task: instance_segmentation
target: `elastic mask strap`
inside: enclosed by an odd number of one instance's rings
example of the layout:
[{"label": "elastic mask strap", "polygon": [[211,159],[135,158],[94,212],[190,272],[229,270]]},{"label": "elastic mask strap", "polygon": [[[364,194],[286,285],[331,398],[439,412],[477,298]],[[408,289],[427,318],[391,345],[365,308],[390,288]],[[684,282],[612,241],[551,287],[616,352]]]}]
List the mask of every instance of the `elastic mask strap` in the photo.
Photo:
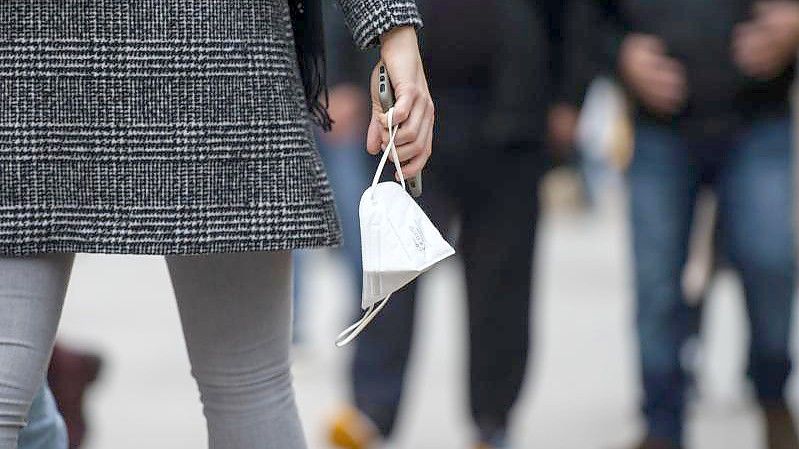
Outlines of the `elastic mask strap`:
[{"label": "elastic mask strap", "polygon": [[394,142],[396,134],[398,129],[398,125],[393,125],[393,119],[394,109],[392,106],[387,113],[387,122],[389,134],[389,141],[381,159],[373,179],[372,186],[376,186],[385,166],[389,155],[393,156],[394,164],[400,179],[401,186],[405,189],[405,184],[404,177],[402,174],[401,167]]},{"label": "elastic mask strap", "polygon": [[379,313],[389,301],[391,294],[389,294],[386,298],[375,305],[369,306],[365,312],[362,318],[339,334],[336,339],[336,346],[341,348],[354,340],[368,325]]},{"label": "elastic mask strap", "polygon": [[[385,306],[392,295],[390,293],[386,298],[379,302],[368,307],[360,320],[350,326],[339,334],[336,339],[336,346],[341,347],[346,345],[354,340],[373,320]],[[389,134],[389,141],[377,169],[373,179],[372,186],[376,186],[388,159],[389,155],[392,155],[394,164],[400,179],[403,190],[405,189],[405,183],[395,145],[395,137],[399,126],[393,124],[394,107],[387,111],[387,122]]]}]

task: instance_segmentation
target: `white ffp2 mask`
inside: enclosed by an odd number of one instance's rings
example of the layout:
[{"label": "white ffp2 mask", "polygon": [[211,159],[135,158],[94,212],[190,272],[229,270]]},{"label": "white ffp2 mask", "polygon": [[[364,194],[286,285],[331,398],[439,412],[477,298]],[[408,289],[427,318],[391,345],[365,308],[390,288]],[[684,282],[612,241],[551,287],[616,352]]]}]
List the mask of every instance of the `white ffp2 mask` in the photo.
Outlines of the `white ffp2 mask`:
[{"label": "white ffp2 mask", "polygon": [[[373,179],[372,185],[362,194],[359,209],[363,271],[362,309],[366,310],[362,318],[339,335],[336,341],[337,346],[342,346],[352,341],[368,325],[387,303],[391,295],[439,262],[455,253],[413,198],[407,193],[394,142],[397,127],[393,125],[393,107],[387,114],[389,141]],[[393,182],[377,183],[387,161],[389,154],[393,155],[394,163],[400,178],[400,184]]]}]

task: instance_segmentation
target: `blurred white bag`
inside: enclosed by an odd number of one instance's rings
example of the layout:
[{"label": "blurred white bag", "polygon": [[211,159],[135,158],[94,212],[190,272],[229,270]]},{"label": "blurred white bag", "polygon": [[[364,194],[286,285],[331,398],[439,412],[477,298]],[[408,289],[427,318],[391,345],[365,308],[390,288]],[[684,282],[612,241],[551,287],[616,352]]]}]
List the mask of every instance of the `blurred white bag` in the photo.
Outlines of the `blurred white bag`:
[{"label": "blurred white bag", "polygon": [[583,103],[578,121],[577,136],[577,145],[587,158],[603,162],[607,166],[623,170],[626,166],[629,155],[631,143],[627,135],[629,126],[628,110],[624,92],[615,81],[601,76],[593,80],[588,89]]},{"label": "blurred white bag", "polygon": [[[361,231],[363,274],[362,308],[366,311],[361,319],[340,334],[336,341],[337,346],[342,346],[352,341],[374,318],[387,303],[391,295],[439,262],[455,253],[413,198],[406,191],[394,143],[397,127],[393,126],[393,108],[387,112],[389,131],[389,141],[373,179],[372,185],[363,193],[360,203],[359,212]],[[400,176],[400,184],[393,182],[377,183],[390,154],[393,154],[394,164]]]}]

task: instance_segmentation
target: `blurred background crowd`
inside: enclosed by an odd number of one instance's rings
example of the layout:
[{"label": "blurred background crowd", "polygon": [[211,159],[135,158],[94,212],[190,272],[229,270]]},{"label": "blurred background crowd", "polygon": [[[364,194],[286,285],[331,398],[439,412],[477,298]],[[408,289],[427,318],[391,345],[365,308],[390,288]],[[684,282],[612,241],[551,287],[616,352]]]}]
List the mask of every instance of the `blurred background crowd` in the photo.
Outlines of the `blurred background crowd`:
[{"label": "blurred background crowd", "polygon": [[[336,197],[346,243],[336,252],[301,252],[295,256],[295,377],[300,409],[312,447],[355,449],[455,449],[479,440],[479,448],[618,449],[799,449],[791,411],[799,394],[789,381],[797,336],[792,329],[796,266],[792,97],[799,33],[799,2],[789,0],[417,0],[425,23],[420,42],[437,111],[434,156],[424,174],[423,209],[457,248],[458,256],[401,291],[350,349],[334,349],[335,334],[358,313],[361,280],[358,202],[377,164],[362,148],[369,114],[368,77],[378,55],[358,53],[332,0],[325,16],[332,130],[317,139]],[[125,449],[147,437],[150,448],[202,448],[206,437],[187,430],[202,428],[200,408],[178,333],[179,327],[161,259],[79,256],[61,327],[62,345],[55,353],[48,380],[68,426],[72,447]]]}]

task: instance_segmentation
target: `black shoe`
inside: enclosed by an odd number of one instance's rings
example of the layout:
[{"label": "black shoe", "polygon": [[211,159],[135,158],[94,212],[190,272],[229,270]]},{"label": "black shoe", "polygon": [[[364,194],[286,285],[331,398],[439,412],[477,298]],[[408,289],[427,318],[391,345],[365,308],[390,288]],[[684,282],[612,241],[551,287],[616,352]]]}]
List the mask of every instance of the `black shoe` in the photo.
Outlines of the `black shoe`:
[{"label": "black shoe", "polygon": [[799,449],[799,439],[797,435],[791,413],[785,405],[779,406],[768,406],[764,408],[764,414],[766,426],[767,444],[767,449]]},{"label": "black shoe", "polygon": [[636,445],[633,446],[633,449],[681,449],[680,447],[666,440],[658,439],[650,437],[647,437]]}]

